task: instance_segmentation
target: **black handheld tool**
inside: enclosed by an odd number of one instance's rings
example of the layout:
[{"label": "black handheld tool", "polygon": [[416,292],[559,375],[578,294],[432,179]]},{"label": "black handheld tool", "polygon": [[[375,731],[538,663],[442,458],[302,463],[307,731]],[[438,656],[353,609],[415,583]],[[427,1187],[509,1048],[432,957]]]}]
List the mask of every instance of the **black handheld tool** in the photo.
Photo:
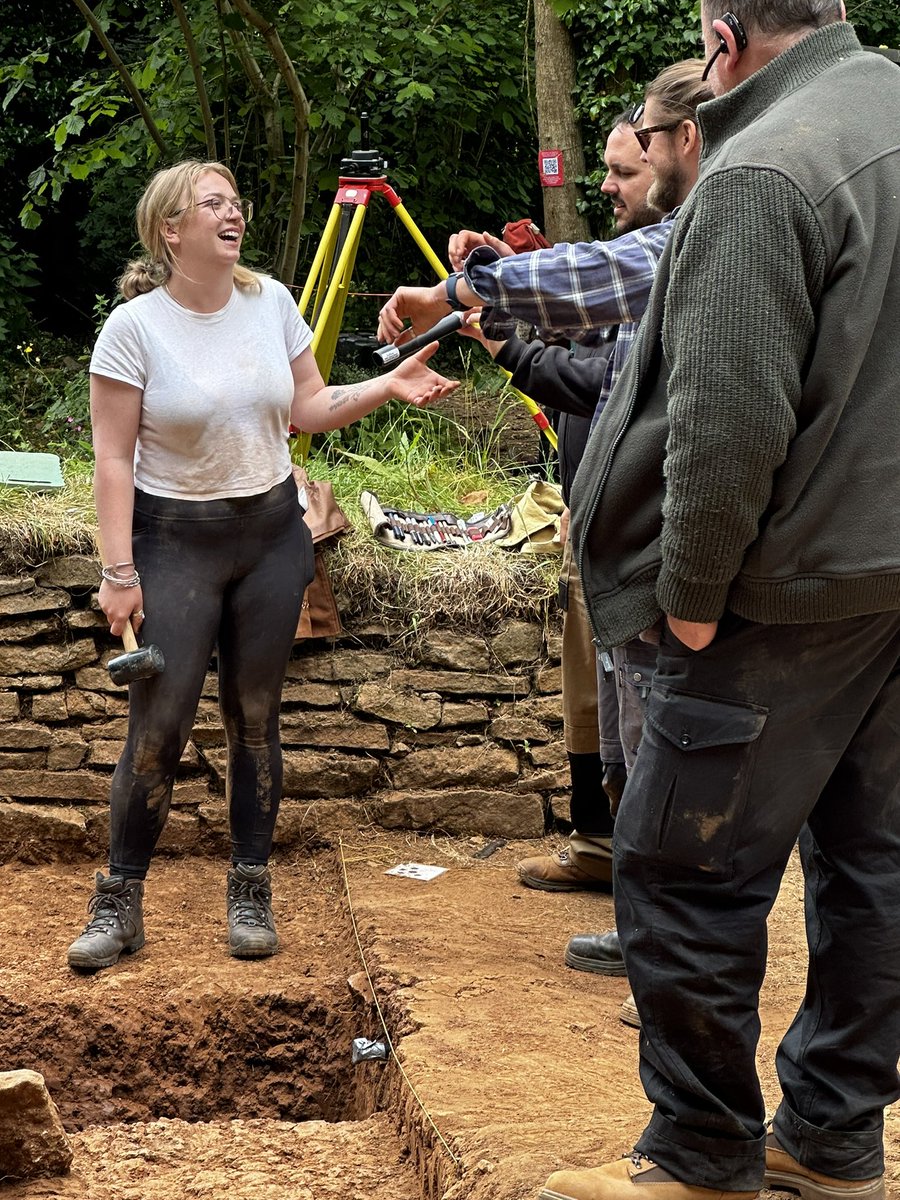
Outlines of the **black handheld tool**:
[{"label": "black handheld tool", "polygon": [[429,330],[416,336],[399,346],[391,344],[376,349],[373,353],[374,360],[382,366],[393,366],[431,343],[459,330],[462,326],[464,313],[454,312],[445,317]]}]

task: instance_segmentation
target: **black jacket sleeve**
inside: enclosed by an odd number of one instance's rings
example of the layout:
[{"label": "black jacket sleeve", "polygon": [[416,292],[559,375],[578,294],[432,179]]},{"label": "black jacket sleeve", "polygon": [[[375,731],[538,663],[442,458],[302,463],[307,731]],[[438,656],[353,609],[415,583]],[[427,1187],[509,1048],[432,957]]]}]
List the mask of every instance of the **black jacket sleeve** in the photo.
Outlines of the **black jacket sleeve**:
[{"label": "black jacket sleeve", "polygon": [[504,344],[494,360],[512,374],[511,384],[540,404],[558,411],[584,417],[593,417],[615,337],[590,350],[547,344],[540,341],[526,343],[513,335]]}]

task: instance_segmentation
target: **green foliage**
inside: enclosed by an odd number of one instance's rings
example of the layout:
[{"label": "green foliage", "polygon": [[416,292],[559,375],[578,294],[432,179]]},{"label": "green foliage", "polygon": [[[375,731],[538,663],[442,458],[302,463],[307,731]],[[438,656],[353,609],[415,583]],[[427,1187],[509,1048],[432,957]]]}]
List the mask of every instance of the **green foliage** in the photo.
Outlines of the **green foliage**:
[{"label": "green foliage", "polygon": [[29,251],[20,247],[0,230],[0,351],[27,328],[29,321],[26,295],[37,283],[35,257]]},{"label": "green foliage", "polygon": [[90,461],[92,457],[88,374],[85,362],[74,359],[63,346],[48,338],[43,353],[41,345],[27,341],[16,345],[16,357],[7,363],[0,379],[0,445],[3,449],[55,453],[74,460]]},{"label": "green foliage", "polygon": [[[334,197],[341,159],[360,144],[360,112],[370,113],[373,144],[388,156],[390,178],[432,245],[443,255],[447,232],[466,224],[499,226],[508,216],[534,207],[533,118],[525,98],[531,90],[523,76],[526,0],[502,7],[486,22],[483,13],[441,0],[284,0],[260,8],[277,29],[309,100],[310,151],[307,174],[307,204],[300,278],[309,265]],[[72,193],[84,196],[78,247],[91,293],[104,287],[133,250],[133,200],[154,168],[185,157],[208,157],[197,94],[181,30],[169,4],[99,0],[92,6],[141,93],[166,146],[163,152],[151,138],[120,78],[76,15],[71,34],[50,46],[45,38],[23,58],[21,47],[4,62],[0,36],[0,101],[13,117],[49,84],[48,71],[65,80],[65,93],[45,126],[41,160],[30,162],[17,214],[25,229],[36,229]],[[295,113],[264,40],[237,12],[225,13],[217,0],[197,0],[187,9],[215,124],[218,157],[228,162],[258,210],[246,251],[249,263],[272,270],[285,232],[292,183]],[[424,267],[420,254],[381,200],[374,200],[358,262],[358,291],[385,291]]]},{"label": "green foliage", "polygon": [[858,36],[863,44],[877,47],[882,46],[900,51],[900,7],[895,0],[847,0],[848,20],[854,24]]}]

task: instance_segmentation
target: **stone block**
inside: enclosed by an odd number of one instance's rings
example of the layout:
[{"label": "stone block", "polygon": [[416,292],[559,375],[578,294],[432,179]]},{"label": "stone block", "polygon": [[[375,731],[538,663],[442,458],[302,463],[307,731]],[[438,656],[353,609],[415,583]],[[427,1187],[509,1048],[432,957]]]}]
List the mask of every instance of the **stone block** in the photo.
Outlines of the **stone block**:
[{"label": "stone block", "polygon": [[84,815],[78,809],[58,806],[18,803],[14,801],[0,801],[0,856],[4,861],[17,860],[31,863],[71,859],[84,854],[88,848],[87,823]]},{"label": "stone block", "polygon": [[40,567],[35,573],[36,583],[47,586],[58,587],[78,591],[88,591],[99,587],[100,579],[100,560],[92,556],[77,554],[70,554],[55,558]]},{"label": "stone block", "polygon": [[359,688],[353,707],[358,711],[414,730],[434,728],[441,721],[442,709],[440,697],[434,694],[424,694],[408,691],[399,691],[379,682],[365,683]]},{"label": "stone block", "polygon": [[533,743],[541,743],[548,742],[553,735],[548,727],[539,721],[512,715],[499,717],[492,721],[488,727],[487,732],[490,737],[498,741],[507,741],[521,744],[526,742]]},{"label": "stone block", "polygon": [[74,631],[87,630],[108,630],[108,620],[101,611],[92,609],[75,609],[68,613],[65,619],[68,627]]},{"label": "stone block", "polygon": [[285,796],[307,799],[328,798],[343,798],[368,794],[374,789],[382,771],[380,760],[360,756],[310,751],[286,751],[284,755],[285,770],[283,792]]},{"label": "stone block", "polygon": [[87,754],[88,744],[73,732],[66,730],[58,730],[53,742],[47,752],[46,759],[47,769],[51,771],[74,770],[83,765]]},{"label": "stone block", "polygon": [[0,692],[0,722],[17,721],[21,713],[19,697],[17,693],[10,691]]},{"label": "stone block", "polygon": [[368,650],[345,649],[321,650],[317,652],[296,657],[288,663],[286,678],[290,680],[307,680],[333,682],[352,682],[361,683],[386,675],[396,663],[396,658],[391,654]]},{"label": "stone block", "polygon": [[107,776],[84,771],[9,770],[0,770],[0,794],[16,799],[83,801],[100,801],[107,799],[109,783]]},{"label": "stone block", "polygon": [[543,627],[535,623],[518,620],[510,620],[490,641],[490,648],[497,661],[504,665],[531,663],[539,658],[543,649]]},{"label": "stone block", "polygon": [[[75,681],[77,688],[84,691],[109,692],[127,697],[127,686],[113,683],[105,666],[85,666],[75,672]],[[105,657],[113,657],[112,654]]]},{"label": "stone block", "polygon": [[281,722],[281,735],[284,746],[318,746],[352,750],[385,751],[390,750],[390,738],[384,725],[362,720],[341,712],[331,714],[290,712],[283,715]]},{"label": "stone block", "polygon": [[417,655],[422,662],[456,670],[484,672],[490,670],[491,660],[484,638],[471,634],[459,634],[447,629],[432,629],[426,633],[417,648]]},{"label": "stone block", "polygon": [[33,591],[35,586],[35,581],[33,577],[27,576],[0,576],[0,597],[5,597],[11,595]]},{"label": "stone block", "polygon": [[15,688],[23,691],[44,690],[51,690],[62,686],[62,677],[58,675],[46,674],[42,675],[26,675],[0,676],[0,689],[6,689]]},{"label": "stone block", "polygon": [[[183,856],[202,852],[203,830],[203,822],[201,818],[199,808],[192,811],[179,811],[173,808],[169,814],[157,846],[158,851],[164,854]],[[208,804],[208,792],[204,802]]]},{"label": "stone block", "polygon": [[73,1152],[65,1133],[56,1106],[51,1099],[43,1078],[38,1072],[27,1069],[0,1073],[0,1161],[3,1165],[3,1181],[18,1181],[59,1176],[68,1173],[73,1159]]},{"label": "stone block", "polygon": [[338,707],[341,702],[341,692],[338,686],[321,683],[306,683],[286,681],[283,689],[282,700],[283,705],[298,704],[314,708],[327,708]]},{"label": "stone block", "polygon": [[61,612],[70,608],[72,603],[69,593],[61,589],[36,588],[26,591],[0,596],[0,617],[22,615],[43,612]]},{"label": "stone block", "polygon": [[537,791],[544,792],[561,790],[569,787],[572,779],[567,765],[564,769],[552,770],[545,770],[531,774],[525,773],[518,782],[518,787],[526,791]]},{"label": "stone block", "polygon": [[46,766],[47,758],[47,752],[43,750],[31,750],[33,751],[8,752],[0,751],[0,769],[21,770],[39,768]]},{"label": "stone block", "polygon": [[478,746],[464,747],[443,747],[412,751],[406,758],[391,761],[390,768],[395,790],[405,790],[442,786],[457,788],[468,786],[495,787],[516,781],[519,774],[518,760],[515,753],[490,743]]},{"label": "stone block", "polygon": [[477,673],[396,669],[391,672],[387,681],[389,686],[401,691],[406,690],[424,693],[437,693],[443,696],[450,695],[497,697],[526,697],[530,691],[530,680],[522,676],[507,674],[490,675]]},{"label": "stone block", "polygon": [[535,690],[541,694],[556,694],[562,692],[562,666],[544,666],[536,673],[535,682]]},{"label": "stone block", "polygon": [[50,746],[53,736],[52,732],[42,725],[23,722],[4,724],[0,725],[0,749],[15,750],[22,750],[45,749]]},{"label": "stone block", "polygon": [[529,749],[528,758],[535,767],[543,767],[555,770],[569,770],[569,761],[563,739],[559,739],[547,744],[542,745],[532,744]]},{"label": "stone block", "polygon": [[274,837],[274,846],[279,849],[315,849],[331,843],[331,838],[342,833],[371,827],[374,819],[371,803],[360,799],[317,799],[310,801],[285,799],[280,806]]},{"label": "stone block", "polygon": [[69,716],[64,693],[60,690],[48,693],[37,693],[32,696],[32,717],[34,721],[50,723],[65,722],[69,720]]},{"label": "stone block", "polygon": [[442,706],[441,718],[439,727],[449,729],[477,725],[483,725],[490,719],[490,711],[487,703],[464,703],[444,702]]},{"label": "stone block", "polygon": [[0,671],[4,674],[20,675],[76,671],[97,660],[97,650],[92,639],[83,639],[73,643],[32,647],[16,646],[0,646]]},{"label": "stone block", "polygon": [[115,741],[102,738],[92,739],[88,750],[87,763],[90,767],[101,768],[114,768],[118,761],[124,747],[124,741]]},{"label": "stone block", "polygon": [[57,618],[51,617],[15,622],[3,623],[0,627],[0,639],[5,643],[20,643],[60,634],[60,625]]},{"label": "stone block", "polygon": [[127,714],[127,693],[121,690],[121,695],[117,696],[76,687],[66,689],[65,694],[66,709],[70,720],[92,721],[108,717],[121,716]]},{"label": "stone block", "polygon": [[128,724],[127,717],[123,716],[101,722],[85,723],[80,726],[79,731],[82,738],[89,742],[96,740],[114,740],[123,741],[127,734],[127,728]]},{"label": "stone block", "polygon": [[551,725],[561,725],[563,721],[563,712],[561,695],[543,697],[527,698],[510,705],[504,705],[497,713],[498,717],[508,715],[534,720]]},{"label": "stone block", "polygon": [[394,791],[378,796],[373,804],[377,822],[388,829],[411,829],[469,836],[476,835],[526,839],[540,837],[544,831],[544,807],[540,795],[494,790],[445,788],[440,790]]}]

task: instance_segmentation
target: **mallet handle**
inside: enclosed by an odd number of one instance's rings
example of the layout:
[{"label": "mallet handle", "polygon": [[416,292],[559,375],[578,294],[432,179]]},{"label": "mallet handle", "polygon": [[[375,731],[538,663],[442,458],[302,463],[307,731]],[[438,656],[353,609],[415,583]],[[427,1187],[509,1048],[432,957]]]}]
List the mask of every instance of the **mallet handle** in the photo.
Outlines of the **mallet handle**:
[{"label": "mallet handle", "polygon": [[133,627],[130,619],[126,621],[122,636],[122,641],[126,651],[130,653],[139,649]]}]

